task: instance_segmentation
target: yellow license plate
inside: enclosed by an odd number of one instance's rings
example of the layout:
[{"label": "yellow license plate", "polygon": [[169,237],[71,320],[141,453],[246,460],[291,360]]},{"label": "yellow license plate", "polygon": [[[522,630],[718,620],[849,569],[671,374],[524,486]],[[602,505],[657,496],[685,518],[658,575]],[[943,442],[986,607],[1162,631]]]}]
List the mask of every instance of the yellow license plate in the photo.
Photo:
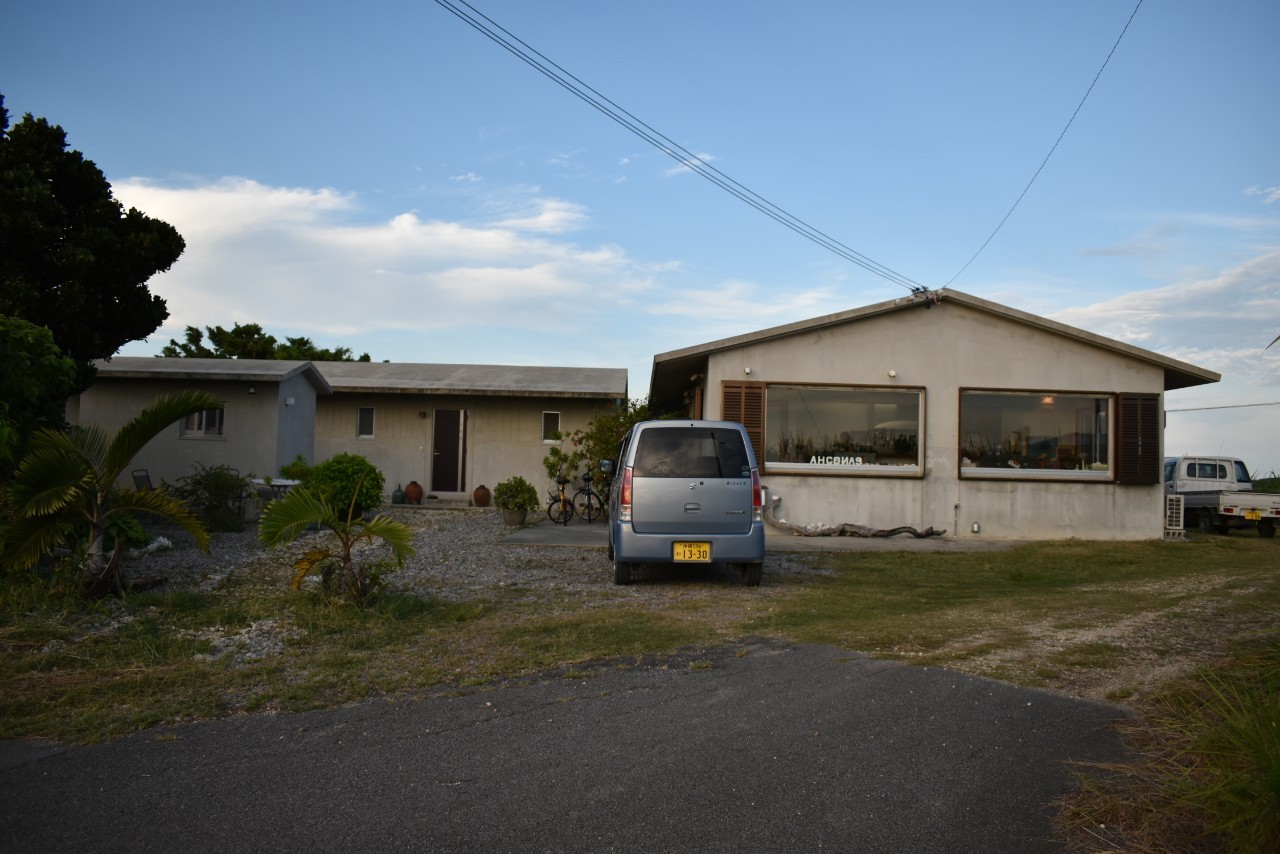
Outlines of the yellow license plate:
[{"label": "yellow license plate", "polygon": [[710,542],[675,542],[673,546],[673,560],[677,562],[710,562],[711,558]]},{"label": "yellow license plate", "polygon": [[1257,510],[1245,511],[1245,516],[1246,520],[1256,521],[1261,519],[1261,511]]}]

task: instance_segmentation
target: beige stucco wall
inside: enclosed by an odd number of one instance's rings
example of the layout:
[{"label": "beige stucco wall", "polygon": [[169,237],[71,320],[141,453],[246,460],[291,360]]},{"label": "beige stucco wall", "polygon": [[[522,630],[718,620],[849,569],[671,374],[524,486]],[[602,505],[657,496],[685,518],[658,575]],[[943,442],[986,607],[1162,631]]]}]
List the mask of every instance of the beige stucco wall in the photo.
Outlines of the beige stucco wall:
[{"label": "beige stucco wall", "polygon": [[[924,478],[763,474],[769,492],[782,497],[779,515],[792,523],[855,523],[880,528],[903,526],[945,528],[949,536],[1017,539],[1038,538],[1143,539],[1163,536],[1160,486],[1122,486],[1111,483],[961,480],[958,476],[960,388],[1163,394],[1164,380],[1161,368],[1087,344],[946,301],[927,309],[919,306],[838,326],[716,353],[709,357],[704,415],[719,419],[721,381],[757,381],[781,383],[829,383],[925,389],[922,437],[925,451]],[[981,526],[979,535],[970,530],[975,521]]]},{"label": "beige stucco wall", "polygon": [[[456,409],[466,411],[466,435],[464,489],[459,493],[436,492],[441,498],[469,498],[472,490],[481,483],[492,489],[498,482],[519,474],[544,492],[548,482],[542,463],[549,447],[541,439],[543,411],[561,412],[561,430],[567,432],[585,428],[595,413],[611,408],[613,404],[602,400],[481,396],[456,396],[341,392],[318,400],[316,420],[316,462],[342,452],[361,454],[384,473],[387,493],[415,479],[428,492],[432,485],[432,442],[436,410]],[[357,410],[365,405],[374,407],[374,437],[357,437]]]},{"label": "beige stucco wall", "polygon": [[[130,468],[147,468],[155,485],[191,474],[196,462],[206,466],[223,465],[238,469],[243,476],[275,474],[282,459],[291,460],[293,453],[309,453],[310,446],[295,423],[315,409],[315,390],[302,378],[286,384],[295,403],[286,406],[281,384],[269,382],[201,382],[197,386],[186,382],[101,378],[67,410],[76,415],[75,423],[100,425],[112,433],[161,395],[196,388],[209,392],[226,401],[223,437],[181,437],[178,422],[165,429],[139,452]],[[282,420],[294,423],[289,440],[282,442],[277,433]],[[127,473],[120,484],[132,485]]]}]

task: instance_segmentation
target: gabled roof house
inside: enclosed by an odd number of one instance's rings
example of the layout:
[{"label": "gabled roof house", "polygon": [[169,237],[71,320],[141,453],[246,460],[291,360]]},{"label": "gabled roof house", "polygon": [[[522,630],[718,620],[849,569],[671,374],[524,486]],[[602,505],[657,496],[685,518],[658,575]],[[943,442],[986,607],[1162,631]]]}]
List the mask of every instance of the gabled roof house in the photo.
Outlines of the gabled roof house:
[{"label": "gabled roof house", "polygon": [[1214,372],[1143,349],[946,288],[672,351],[653,357],[650,404],[654,410],[739,421],[748,426],[777,517],[796,524],[934,527],[956,537],[1136,539],[1161,537],[1164,525],[1161,473],[1164,391],[1219,381]]}]

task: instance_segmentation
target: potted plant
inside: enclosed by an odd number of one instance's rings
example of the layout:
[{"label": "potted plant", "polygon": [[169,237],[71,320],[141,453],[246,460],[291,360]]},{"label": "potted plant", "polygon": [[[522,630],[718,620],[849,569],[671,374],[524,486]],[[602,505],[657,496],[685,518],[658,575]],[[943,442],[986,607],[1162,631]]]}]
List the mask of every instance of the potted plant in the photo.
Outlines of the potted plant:
[{"label": "potted plant", "polygon": [[504,524],[511,526],[519,526],[525,523],[528,513],[537,509],[539,505],[539,499],[536,489],[527,481],[519,476],[514,476],[497,485],[493,491],[494,504],[502,510]]}]

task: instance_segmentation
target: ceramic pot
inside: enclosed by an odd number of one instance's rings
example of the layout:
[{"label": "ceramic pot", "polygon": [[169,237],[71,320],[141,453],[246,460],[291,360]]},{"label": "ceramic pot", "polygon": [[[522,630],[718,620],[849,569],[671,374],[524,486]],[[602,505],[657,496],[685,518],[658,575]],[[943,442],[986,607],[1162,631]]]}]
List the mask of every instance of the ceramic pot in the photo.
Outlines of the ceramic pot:
[{"label": "ceramic pot", "polygon": [[524,525],[527,519],[527,511],[522,509],[518,510],[507,509],[503,509],[503,524],[509,527],[518,527]]},{"label": "ceramic pot", "polygon": [[474,489],[472,498],[475,506],[480,507],[487,507],[490,505],[492,494],[487,486],[481,484]]},{"label": "ceramic pot", "polygon": [[414,504],[420,504],[423,496],[423,487],[415,481],[411,481],[404,489],[406,502]]},{"label": "ceramic pot", "polygon": [[404,504],[406,500],[406,496],[404,491],[400,485],[391,493],[391,501],[393,505],[400,505]]}]

